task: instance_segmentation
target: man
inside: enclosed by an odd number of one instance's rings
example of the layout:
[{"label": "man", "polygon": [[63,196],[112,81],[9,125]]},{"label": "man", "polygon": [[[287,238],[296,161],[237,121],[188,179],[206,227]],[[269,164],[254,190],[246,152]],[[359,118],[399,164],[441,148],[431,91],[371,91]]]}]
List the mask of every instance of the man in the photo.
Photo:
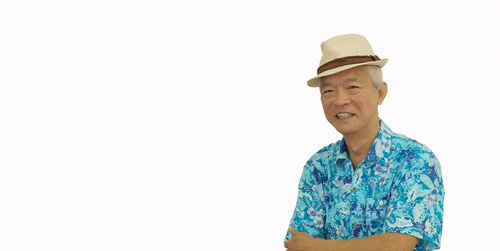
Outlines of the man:
[{"label": "man", "polygon": [[310,87],[319,87],[323,109],[327,120],[343,135],[343,139],[322,148],[307,161],[300,180],[297,202],[285,240],[285,246],[289,251],[354,250],[430,250],[439,249],[441,237],[444,191],[439,162],[431,150],[424,145],[403,135],[392,132],[386,124],[379,118],[378,107],[383,101],[387,93],[387,84],[383,82],[381,69],[388,60],[376,57],[367,39],[355,33],[334,37],[322,43],[321,48],[323,54],[317,76],[307,81]]}]

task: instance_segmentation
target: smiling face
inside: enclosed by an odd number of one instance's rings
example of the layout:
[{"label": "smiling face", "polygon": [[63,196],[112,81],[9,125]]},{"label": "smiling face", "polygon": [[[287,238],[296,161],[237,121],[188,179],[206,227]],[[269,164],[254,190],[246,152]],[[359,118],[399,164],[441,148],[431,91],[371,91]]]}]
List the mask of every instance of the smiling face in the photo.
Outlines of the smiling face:
[{"label": "smiling face", "polygon": [[378,111],[377,106],[382,103],[387,92],[387,87],[386,83],[382,83],[379,88],[375,90],[369,74],[364,66],[352,68],[329,76],[322,77],[320,86],[321,100],[324,112],[327,119],[336,129],[340,133],[345,136],[368,136],[379,129]]}]

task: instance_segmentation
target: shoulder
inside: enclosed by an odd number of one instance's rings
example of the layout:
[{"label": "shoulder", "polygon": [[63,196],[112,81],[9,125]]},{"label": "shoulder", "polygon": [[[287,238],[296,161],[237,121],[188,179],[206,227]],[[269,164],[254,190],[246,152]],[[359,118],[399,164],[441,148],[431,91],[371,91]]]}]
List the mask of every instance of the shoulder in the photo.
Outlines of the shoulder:
[{"label": "shoulder", "polygon": [[400,178],[405,179],[415,176],[423,176],[419,178],[435,180],[440,183],[442,182],[441,171],[439,160],[432,150],[422,143],[421,143],[402,134],[394,134],[392,138],[391,149],[393,153],[393,161],[400,165]]},{"label": "shoulder", "polygon": [[342,145],[342,140],[340,140],[336,142],[323,147],[320,149],[309,158],[308,163],[308,164],[315,165],[319,164],[320,165],[325,165],[327,160],[328,161],[335,157],[338,153],[339,152]]},{"label": "shoulder", "polygon": [[320,177],[325,175],[330,164],[332,160],[338,153],[342,144],[342,140],[335,142],[323,147],[314,153],[307,161],[304,167],[304,173],[310,173],[315,176]]},{"label": "shoulder", "polygon": [[391,140],[392,151],[397,155],[396,157],[401,159],[407,162],[420,161],[424,161],[437,160],[437,158],[430,148],[429,148],[424,144],[414,139],[408,137],[402,134],[394,133]]}]

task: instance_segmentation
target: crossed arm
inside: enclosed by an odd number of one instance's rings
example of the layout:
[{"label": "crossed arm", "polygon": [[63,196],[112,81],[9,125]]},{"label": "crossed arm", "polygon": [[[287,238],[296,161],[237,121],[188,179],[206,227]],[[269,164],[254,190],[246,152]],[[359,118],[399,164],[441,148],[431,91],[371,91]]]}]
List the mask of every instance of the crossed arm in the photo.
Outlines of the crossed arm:
[{"label": "crossed arm", "polygon": [[312,237],[312,236],[304,232],[300,232],[290,227],[290,232],[294,238],[291,239],[284,244],[288,251],[365,251],[412,251],[420,239],[413,236],[399,233],[388,233],[378,234],[363,238],[347,240],[325,240],[321,238]]}]

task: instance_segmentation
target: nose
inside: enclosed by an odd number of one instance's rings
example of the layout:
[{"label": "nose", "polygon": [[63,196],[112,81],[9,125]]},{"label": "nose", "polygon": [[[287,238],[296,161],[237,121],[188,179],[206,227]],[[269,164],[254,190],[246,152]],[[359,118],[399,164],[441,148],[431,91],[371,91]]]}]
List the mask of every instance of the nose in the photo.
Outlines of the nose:
[{"label": "nose", "polygon": [[350,103],[350,98],[348,94],[344,91],[342,90],[340,90],[336,92],[335,95],[333,102],[334,102],[334,105],[338,106],[342,106]]}]

